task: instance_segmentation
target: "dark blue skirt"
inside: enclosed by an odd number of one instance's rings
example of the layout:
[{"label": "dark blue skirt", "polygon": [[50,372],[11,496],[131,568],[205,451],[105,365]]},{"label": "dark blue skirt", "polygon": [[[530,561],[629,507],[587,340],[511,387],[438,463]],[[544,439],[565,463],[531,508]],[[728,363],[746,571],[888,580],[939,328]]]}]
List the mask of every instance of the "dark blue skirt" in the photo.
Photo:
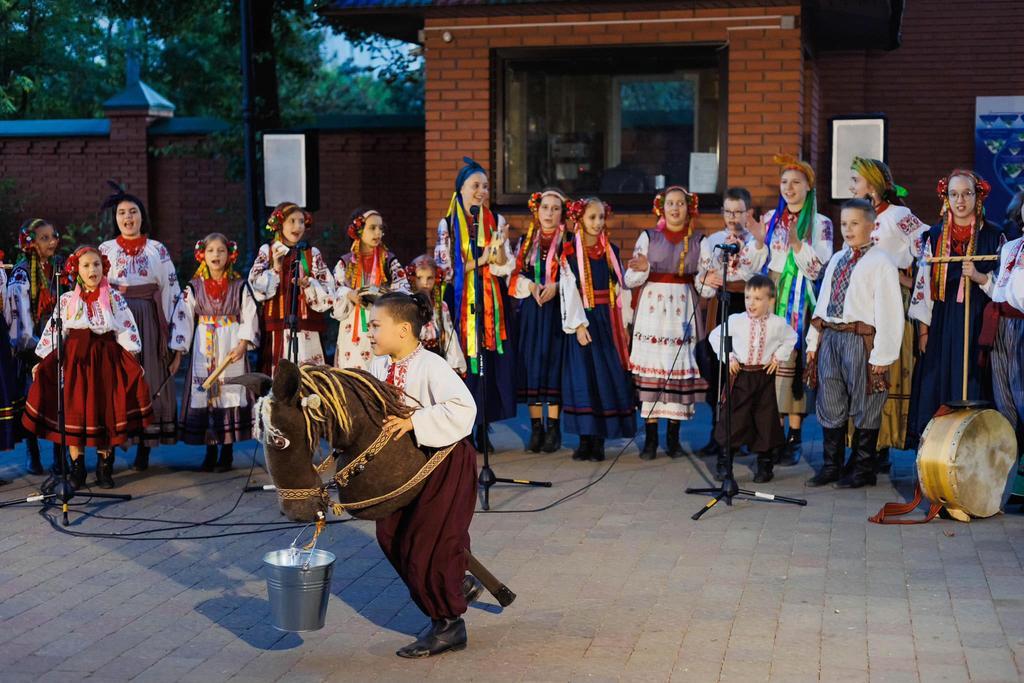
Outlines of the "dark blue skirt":
[{"label": "dark blue skirt", "polygon": [[562,330],[560,305],[557,297],[539,307],[533,297],[522,300],[518,315],[518,400],[531,404],[547,403],[558,404],[561,398],[562,349],[564,334]]},{"label": "dark blue skirt", "polygon": [[636,431],[636,397],[631,375],[623,368],[613,342],[609,305],[600,305],[586,312],[592,342],[582,347],[574,334],[564,334],[562,344],[562,424],[565,433],[612,438],[630,438]]},{"label": "dark blue skirt", "polygon": [[21,439],[24,433],[20,425],[21,416],[24,406],[26,393],[25,384],[19,376],[19,365],[15,358],[10,344],[9,329],[5,321],[0,316],[0,451],[12,450]]}]

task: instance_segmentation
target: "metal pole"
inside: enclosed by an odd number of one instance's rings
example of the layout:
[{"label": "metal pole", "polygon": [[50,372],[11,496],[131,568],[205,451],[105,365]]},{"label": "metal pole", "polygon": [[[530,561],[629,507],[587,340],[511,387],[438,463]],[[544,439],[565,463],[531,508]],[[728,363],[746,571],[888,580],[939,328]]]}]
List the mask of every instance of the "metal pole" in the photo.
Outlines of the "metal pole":
[{"label": "metal pole", "polygon": [[256,246],[258,242],[257,205],[255,142],[252,61],[252,13],[251,0],[240,0],[241,36],[241,62],[243,82],[242,118],[243,124],[246,197],[246,225],[244,245],[247,263],[254,258]]}]

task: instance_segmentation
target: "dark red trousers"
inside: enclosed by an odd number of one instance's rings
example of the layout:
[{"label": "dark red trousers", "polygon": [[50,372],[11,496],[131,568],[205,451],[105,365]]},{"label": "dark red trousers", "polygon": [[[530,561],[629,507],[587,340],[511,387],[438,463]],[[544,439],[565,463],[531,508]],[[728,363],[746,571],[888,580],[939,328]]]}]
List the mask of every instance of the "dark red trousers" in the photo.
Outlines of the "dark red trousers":
[{"label": "dark red trousers", "polygon": [[470,548],[469,528],[475,508],[477,485],[476,452],[466,441],[462,441],[428,477],[421,492],[408,506],[376,522],[376,535],[380,547],[408,588],[414,602],[431,619],[455,618],[466,612],[468,606],[460,588],[467,569],[466,551]]}]

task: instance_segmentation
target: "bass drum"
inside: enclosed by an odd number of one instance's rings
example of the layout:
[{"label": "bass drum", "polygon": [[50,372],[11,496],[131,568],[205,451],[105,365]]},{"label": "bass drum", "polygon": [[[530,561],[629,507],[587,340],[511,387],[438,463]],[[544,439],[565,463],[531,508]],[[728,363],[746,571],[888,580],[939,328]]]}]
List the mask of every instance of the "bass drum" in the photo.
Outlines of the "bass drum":
[{"label": "bass drum", "polygon": [[1010,472],[1016,460],[1016,436],[1009,422],[997,410],[965,408],[936,416],[928,424],[921,438],[917,461],[920,486],[925,496],[934,503],[943,505],[953,518],[968,522],[971,517],[989,517],[999,512]]}]

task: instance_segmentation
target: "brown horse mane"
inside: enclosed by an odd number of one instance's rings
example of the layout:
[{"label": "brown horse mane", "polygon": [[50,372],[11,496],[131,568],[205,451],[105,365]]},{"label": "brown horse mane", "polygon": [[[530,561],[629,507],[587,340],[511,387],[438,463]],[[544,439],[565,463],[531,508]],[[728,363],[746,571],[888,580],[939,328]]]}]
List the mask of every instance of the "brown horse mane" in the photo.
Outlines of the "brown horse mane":
[{"label": "brown horse mane", "polygon": [[[355,399],[367,408],[378,407],[383,417],[391,415],[408,418],[414,410],[405,404],[405,394],[402,390],[379,380],[367,371],[359,369],[343,369],[320,365],[306,365],[300,367],[300,385],[299,396],[303,401],[303,415],[305,422],[307,440],[312,453],[318,453],[321,439],[331,440],[337,434],[348,436],[352,431],[351,399]],[[307,400],[314,395],[319,397],[319,403]]]}]

